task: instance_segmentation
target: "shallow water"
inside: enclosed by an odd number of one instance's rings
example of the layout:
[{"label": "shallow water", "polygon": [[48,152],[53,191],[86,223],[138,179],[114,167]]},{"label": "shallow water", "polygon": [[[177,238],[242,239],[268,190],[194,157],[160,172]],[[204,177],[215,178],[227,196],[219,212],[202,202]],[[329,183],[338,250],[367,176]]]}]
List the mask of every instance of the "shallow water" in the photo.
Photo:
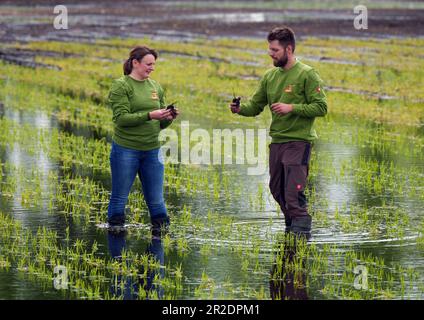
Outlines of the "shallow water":
[{"label": "shallow water", "polygon": [[[232,286],[236,288],[248,283],[251,288],[258,290],[262,287],[268,288],[270,273],[264,272],[272,259],[274,243],[268,243],[265,234],[269,233],[278,234],[284,232],[284,221],[281,214],[277,212],[275,202],[267,191],[268,173],[258,176],[246,176],[246,167],[234,165],[214,168],[222,174],[233,174],[237,177],[236,182],[243,191],[243,195],[256,195],[258,183],[264,185],[264,204],[255,211],[244,197],[230,195],[227,202],[211,202],[201,194],[191,197],[166,193],[167,207],[175,214],[184,204],[191,205],[192,216],[206,216],[209,207],[218,213],[234,219],[233,227],[246,226],[252,227],[263,242],[260,249],[259,262],[264,265],[260,272],[250,279],[246,278],[246,272],[240,269],[240,259],[232,253],[231,247],[238,246],[250,248],[255,244],[247,240],[207,237],[205,232],[199,235],[187,229],[184,236],[192,249],[183,257],[173,250],[164,254],[164,260],[167,265],[177,265],[181,263],[185,278],[182,291],[177,297],[186,299],[195,298],[192,288],[199,285],[202,271],[206,272],[217,284],[225,281],[231,275]],[[374,195],[353,181],[354,177],[348,175],[336,181],[332,177],[318,171],[311,179],[309,188],[315,187],[318,201],[312,204],[314,211],[322,210],[329,220],[328,226],[316,220],[311,243],[321,247],[326,244],[335,245],[341,252],[353,247],[356,251],[384,258],[388,266],[395,263],[414,268],[419,274],[419,283],[424,284],[424,271],[423,267],[424,253],[416,249],[417,230],[407,226],[402,237],[386,235],[382,232],[376,236],[360,228],[355,231],[342,231],[334,221],[334,210],[345,203],[362,206],[378,207],[388,199],[393,199],[392,206],[403,208],[407,211],[411,221],[421,222],[423,201],[414,197],[394,197],[390,195]],[[91,243],[97,241],[100,255],[112,256],[111,251],[117,245],[139,252],[145,252],[149,246],[148,234],[148,224],[135,225],[131,228],[134,232],[121,239],[114,239],[109,236],[103,225],[70,217],[60,212],[48,212],[47,208],[48,196],[48,186],[46,180],[42,185],[46,192],[40,209],[28,208],[22,205],[18,188],[13,198],[0,197],[0,209],[22,223],[24,227],[35,232],[41,225],[57,231],[59,238],[65,239],[66,225],[69,225],[69,239],[82,239]],[[58,299],[69,298],[67,290],[57,290],[48,285],[48,281],[38,281],[13,270],[0,270],[0,299]],[[315,161],[330,159],[336,164],[351,159],[357,159],[361,157],[372,158],[377,151],[371,148],[340,143],[329,143],[325,137],[314,145]],[[98,139],[102,136],[97,136],[87,128],[65,125],[54,118],[47,116],[41,112],[35,114],[10,110],[5,107],[4,117],[15,121],[22,125],[27,124],[48,130],[57,129],[89,138]],[[1,163],[11,162],[20,167],[34,167],[46,176],[50,171],[56,171],[60,178],[64,173],[59,164],[49,159],[42,151],[36,156],[28,154],[16,144],[13,151],[5,147],[0,148]],[[395,165],[405,162],[423,173],[424,168],[419,161],[407,155],[403,155],[393,159],[383,155],[376,158],[381,163],[390,160],[395,161]],[[358,130],[372,130],[370,124],[344,119],[343,126],[348,133]],[[199,246],[209,244],[219,249],[208,257],[206,263],[199,251]],[[93,174],[89,177],[101,183],[110,191],[110,183],[107,176]],[[323,298],[320,291],[314,283],[307,293],[309,299]],[[253,298],[242,291],[235,290],[232,298]],[[422,298],[422,292],[412,292],[408,298]],[[209,130],[203,121],[199,126]],[[198,166],[195,170],[208,170]],[[192,119],[193,128],[197,120]],[[334,119],[335,123],[343,119]]]}]

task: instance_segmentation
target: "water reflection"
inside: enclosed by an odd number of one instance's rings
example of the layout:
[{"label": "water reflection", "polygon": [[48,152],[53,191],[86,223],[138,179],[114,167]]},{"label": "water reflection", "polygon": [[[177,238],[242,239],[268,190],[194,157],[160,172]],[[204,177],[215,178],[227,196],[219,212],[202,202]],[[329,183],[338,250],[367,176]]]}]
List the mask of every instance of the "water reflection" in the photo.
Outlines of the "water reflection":
[{"label": "water reflection", "polygon": [[[7,199],[14,213],[14,218],[24,223],[24,226],[43,225],[51,225],[56,218],[51,218],[48,211],[49,201],[47,196],[51,191],[48,178],[51,171],[56,169],[56,164],[49,157],[42,147],[38,149],[35,155],[28,151],[27,147],[23,144],[17,142],[6,147],[7,151],[2,159],[2,163],[10,163],[18,170],[24,170],[25,177],[16,176],[10,176],[11,179],[16,180],[17,185],[12,199]],[[0,106],[0,115],[3,114],[7,118],[23,126],[30,125],[34,126],[37,130],[42,129],[50,131],[56,127],[56,123],[48,116],[44,112],[27,113],[22,110],[11,110]],[[32,210],[30,212],[36,214],[18,214],[24,212],[29,212],[28,208]],[[32,183],[30,190],[28,180]]]},{"label": "water reflection", "polygon": [[[146,248],[145,255],[151,257],[160,264],[160,268],[149,268],[146,270],[142,267],[141,267],[138,274],[143,276],[138,276],[132,277],[115,274],[112,279],[110,291],[112,296],[126,300],[133,300],[143,298],[150,299],[154,297],[158,299],[163,299],[164,293],[164,288],[156,283],[158,279],[164,279],[164,253],[162,239],[157,237],[152,237],[151,241]],[[108,235],[108,241],[109,251],[112,257],[122,263],[122,252],[127,248],[126,239],[126,232],[117,233],[109,232]],[[130,262],[126,261],[128,267],[130,266]],[[140,292],[141,289],[145,292]]]},{"label": "water reflection", "polygon": [[70,134],[74,136],[81,136],[87,139],[91,139],[98,140],[105,139],[110,142],[111,140],[111,134],[101,127],[96,127],[92,125],[73,124],[71,121],[63,120],[58,121],[58,128],[61,132],[65,132]]},{"label": "water reflection", "polygon": [[272,266],[271,270],[270,287],[270,295],[273,300],[307,300],[309,299],[306,287],[305,258],[301,255],[297,254],[297,250],[306,245],[305,240],[296,238],[291,235],[287,234],[276,244],[278,249],[275,256],[275,262]]},{"label": "water reflection", "polygon": [[4,119],[3,118],[5,114],[5,110],[4,105],[1,101],[0,103],[0,119]]}]

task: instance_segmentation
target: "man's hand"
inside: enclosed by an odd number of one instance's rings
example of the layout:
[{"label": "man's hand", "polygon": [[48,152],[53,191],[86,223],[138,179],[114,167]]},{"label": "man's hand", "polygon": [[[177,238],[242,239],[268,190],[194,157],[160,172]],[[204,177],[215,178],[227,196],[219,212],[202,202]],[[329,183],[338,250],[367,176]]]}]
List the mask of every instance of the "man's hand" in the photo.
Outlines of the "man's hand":
[{"label": "man's hand", "polygon": [[288,113],[292,112],[293,108],[294,107],[290,104],[280,103],[275,103],[271,105],[271,107],[272,111],[278,114],[283,115],[287,114]]},{"label": "man's hand", "polygon": [[236,103],[231,103],[230,105],[230,109],[232,113],[239,113],[240,111],[240,105]]}]

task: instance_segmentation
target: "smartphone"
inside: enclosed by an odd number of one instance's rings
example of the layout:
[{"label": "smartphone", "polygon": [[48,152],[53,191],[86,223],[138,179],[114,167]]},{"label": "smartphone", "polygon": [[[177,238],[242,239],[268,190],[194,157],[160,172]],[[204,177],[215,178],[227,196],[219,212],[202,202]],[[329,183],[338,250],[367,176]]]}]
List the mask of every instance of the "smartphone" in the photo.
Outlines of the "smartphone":
[{"label": "smartphone", "polygon": [[167,110],[171,110],[171,112],[174,118],[175,118],[177,114],[175,110],[175,105],[174,107],[175,102],[171,104],[166,107]]}]

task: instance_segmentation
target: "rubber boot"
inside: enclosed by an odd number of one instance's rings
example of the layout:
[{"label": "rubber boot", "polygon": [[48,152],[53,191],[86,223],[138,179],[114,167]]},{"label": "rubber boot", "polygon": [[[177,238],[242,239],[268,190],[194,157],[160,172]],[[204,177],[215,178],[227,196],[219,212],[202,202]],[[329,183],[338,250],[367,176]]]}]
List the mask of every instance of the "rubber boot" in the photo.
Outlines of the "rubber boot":
[{"label": "rubber boot", "polygon": [[302,216],[300,217],[292,217],[292,221],[290,229],[291,233],[292,232],[296,235],[307,238],[305,239],[310,241],[311,235],[312,216]]},{"label": "rubber boot", "polygon": [[169,230],[170,220],[168,216],[160,218],[152,218],[151,220],[152,226],[151,230],[152,234],[152,237],[156,238],[160,238],[165,235],[168,231]]},{"label": "rubber boot", "polygon": [[108,227],[108,231],[112,232],[117,234],[125,231],[125,215],[120,215],[116,216],[113,216],[109,218],[108,217],[108,222],[109,226]]}]

